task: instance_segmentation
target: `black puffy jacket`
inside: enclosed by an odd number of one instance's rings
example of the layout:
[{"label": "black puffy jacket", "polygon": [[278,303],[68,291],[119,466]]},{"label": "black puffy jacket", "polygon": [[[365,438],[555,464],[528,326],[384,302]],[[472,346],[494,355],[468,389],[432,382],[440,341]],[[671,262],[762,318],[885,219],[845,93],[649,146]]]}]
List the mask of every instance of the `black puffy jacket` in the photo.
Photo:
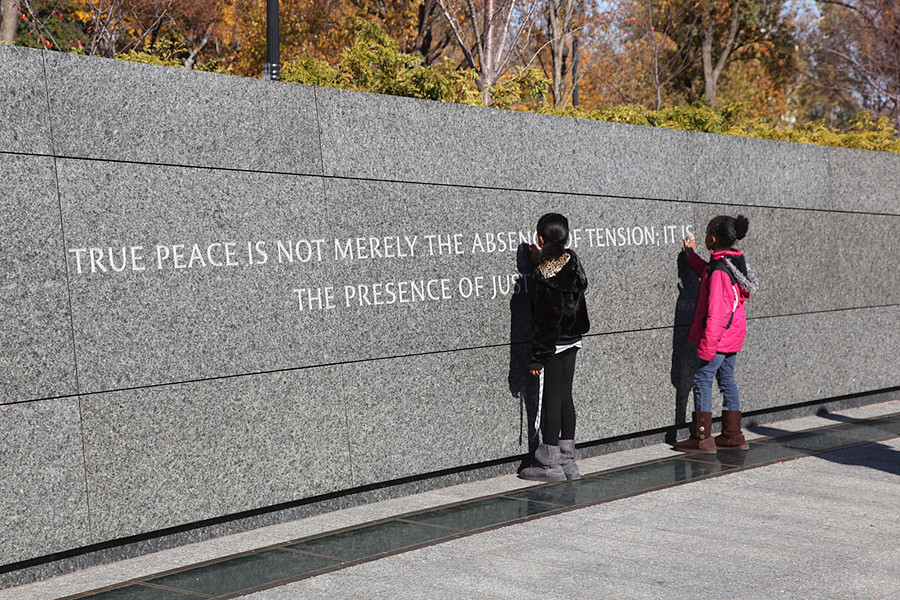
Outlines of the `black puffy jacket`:
[{"label": "black puffy jacket", "polygon": [[576,343],[589,331],[590,325],[585,300],[585,292],[588,282],[582,266],[573,250],[567,250],[560,258],[544,261],[535,268],[532,298],[532,325],[533,339],[531,348],[530,369],[542,369],[544,364],[555,354],[557,345],[567,345]]}]

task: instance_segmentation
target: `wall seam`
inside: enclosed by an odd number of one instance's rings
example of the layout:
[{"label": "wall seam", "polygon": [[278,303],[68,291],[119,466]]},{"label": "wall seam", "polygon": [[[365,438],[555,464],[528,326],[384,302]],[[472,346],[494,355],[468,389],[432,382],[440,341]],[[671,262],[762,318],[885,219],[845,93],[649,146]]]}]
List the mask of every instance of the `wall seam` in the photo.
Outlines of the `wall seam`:
[{"label": "wall seam", "polygon": [[[376,361],[396,360],[461,352],[501,348],[526,344],[530,344],[530,340],[522,340],[497,344],[488,344],[412,353],[361,358],[357,359],[260,371],[214,376],[204,378],[138,385],[127,387],[103,389],[81,392],[77,396],[82,397],[105,394],[218,381],[264,375],[271,375],[313,369],[338,367]],[[830,309],[798,313],[777,314],[747,317],[748,321],[757,321],[828,314],[845,312],[900,308],[900,304],[879,305]],[[672,325],[611,331],[585,334],[586,338],[640,333],[663,332],[690,327],[690,321]],[[0,406],[31,403],[75,396],[59,396],[57,397],[39,398],[0,404]]]},{"label": "wall seam", "polygon": [[[347,392],[347,383],[345,377],[346,369],[340,368],[344,363],[338,363],[328,367],[334,369],[339,391],[339,396],[344,418],[347,464],[351,486],[356,486],[352,448],[349,410],[349,398]],[[324,146],[322,140],[322,121],[318,102],[319,88],[314,86],[313,91],[316,127],[317,128],[320,163],[322,178],[323,211],[326,223],[329,222],[328,215],[328,182],[330,178],[325,175],[324,160]],[[333,265],[329,263],[329,270],[334,269]],[[329,278],[334,274],[330,271]]]},{"label": "wall seam", "polygon": [[313,89],[313,95],[315,114],[315,119],[318,139],[320,170],[321,175],[324,177],[326,176],[324,165],[324,149],[322,141],[322,127],[321,118],[318,101],[319,90],[318,86],[311,86]]},{"label": "wall seam", "polygon": [[[706,206],[724,206],[742,208],[764,209],[848,215],[900,217],[900,213],[879,212],[859,210],[846,210],[822,207],[804,207],[747,203],[733,203],[723,205],[721,201],[704,201],[687,198],[661,198],[604,194],[566,190],[553,190],[482,186],[471,184],[430,182],[396,179],[382,179],[371,177],[322,174],[258,170],[201,165],[197,165],[114,159],[94,157],[66,156],[54,154],[54,159],[62,159],[116,164],[179,168],[201,170],[316,178],[327,180],[358,181],[379,183],[424,186],[444,188],[523,193],[539,195],[562,195],[583,198],[630,200]],[[24,156],[47,156],[41,154],[0,151],[0,153]],[[320,162],[324,172],[324,159],[320,151]]]},{"label": "wall seam", "polygon": [[65,270],[67,297],[72,347],[73,366],[75,378],[77,403],[78,409],[82,456],[82,460],[87,528],[89,539],[84,541],[90,543],[93,536],[90,490],[88,484],[88,470],[86,456],[85,428],[82,401],[80,375],[78,367],[77,347],[75,333],[71,283],[66,252],[66,237],[59,178],[59,159],[55,143],[52,108],[49,89],[49,80],[46,62],[47,50],[42,50],[41,55],[46,103],[47,125],[50,138],[50,145],[59,214],[59,222],[63,253],[62,259]]}]

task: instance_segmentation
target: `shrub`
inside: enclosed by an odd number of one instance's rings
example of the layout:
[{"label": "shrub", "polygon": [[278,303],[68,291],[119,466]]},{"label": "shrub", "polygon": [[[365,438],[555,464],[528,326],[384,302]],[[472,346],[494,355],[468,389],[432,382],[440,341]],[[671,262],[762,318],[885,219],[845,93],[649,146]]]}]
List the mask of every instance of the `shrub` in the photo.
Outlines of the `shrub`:
[{"label": "shrub", "polygon": [[[284,81],[449,102],[478,105],[483,103],[477,87],[477,73],[470,69],[457,67],[448,59],[434,65],[424,65],[421,55],[401,53],[397,42],[382,30],[377,24],[354,17],[349,26],[356,34],[354,44],[344,52],[338,64],[334,67],[323,61],[308,56],[288,61],[281,70]],[[538,69],[518,69],[508,80],[493,88],[494,106],[507,108],[528,98],[543,97],[549,86],[549,81]]]},{"label": "shrub", "polygon": [[[782,123],[772,123],[760,117],[759,112],[745,102],[725,105],[717,110],[701,103],[652,110],[642,105],[619,105],[588,111],[573,107],[549,107],[540,102],[549,89],[550,81],[540,70],[519,68],[507,79],[492,89],[493,106],[500,108],[520,107],[529,98],[539,100],[535,111],[547,114],[620,123],[766,139],[900,153],[900,137],[894,124],[886,117],[874,118],[864,111],[841,129],[833,129],[821,122],[802,122],[789,127]],[[482,96],[477,87],[477,74],[472,69],[458,67],[448,59],[434,65],[424,65],[421,55],[401,53],[397,42],[375,23],[355,17],[349,25],[356,32],[355,43],[344,52],[336,66],[312,57],[300,57],[285,63],[282,70],[282,80],[289,82],[483,106]],[[182,44],[160,39],[155,45],[117,55],[119,59],[165,66],[184,67],[178,57],[187,50]],[[196,68],[222,72],[213,62]]]}]

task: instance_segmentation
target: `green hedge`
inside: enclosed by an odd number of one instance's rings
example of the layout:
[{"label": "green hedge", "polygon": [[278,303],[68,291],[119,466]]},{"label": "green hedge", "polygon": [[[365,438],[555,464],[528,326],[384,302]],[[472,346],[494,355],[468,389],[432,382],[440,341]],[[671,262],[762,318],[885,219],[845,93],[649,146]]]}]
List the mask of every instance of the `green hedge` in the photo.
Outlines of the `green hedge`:
[{"label": "green hedge", "polygon": [[[685,105],[653,110],[641,105],[617,105],[595,110],[583,110],[571,107],[555,109],[537,100],[546,96],[550,81],[536,68],[519,69],[492,90],[492,107],[526,110],[542,113],[613,122],[756,138],[900,153],[900,135],[887,117],[875,118],[864,112],[842,129],[833,129],[820,122],[782,123],[773,124],[760,119],[751,106],[744,104],[727,105],[715,110],[705,105]],[[447,60],[435,65],[424,65],[420,55],[400,53],[397,42],[375,24],[357,18],[351,25],[356,32],[355,44],[344,52],[336,66],[315,58],[305,57],[287,61],[282,68],[282,79],[287,82],[339,88],[473,105],[484,105],[477,86],[477,74],[469,68],[461,68]],[[181,66],[177,56],[184,48],[161,42],[154,47],[119,55],[119,59],[169,66]],[[203,65],[202,70],[219,70],[216,65]]]}]

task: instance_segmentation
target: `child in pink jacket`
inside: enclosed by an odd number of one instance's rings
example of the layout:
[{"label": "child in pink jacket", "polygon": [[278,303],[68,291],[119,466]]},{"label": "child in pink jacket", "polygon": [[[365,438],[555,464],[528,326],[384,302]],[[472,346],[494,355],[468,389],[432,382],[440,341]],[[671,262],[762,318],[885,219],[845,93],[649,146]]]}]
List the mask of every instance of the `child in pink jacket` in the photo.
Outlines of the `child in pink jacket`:
[{"label": "child in pink jacket", "polygon": [[[706,262],[695,253],[695,241],[693,237],[683,241],[688,264],[701,279],[694,319],[687,338],[697,346],[698,365],[693,381],[694,409],[689,439],[674,443],[675,450],[688,452],[715,453],[718,447],[745,450],[750,449],[741,431],[741,415],[739,395],[734,376],[736,354],[742,349],[746,331],[745,301],[758,289],[758,280],[740,251],[732,246],[736,241],[745,238],[749,223],[747,217],[717,216],[707,226],[705,244],[711,254],[710,263]],[[711,438],[712,385],[715,377],[723,396],[722,435]]]}]

